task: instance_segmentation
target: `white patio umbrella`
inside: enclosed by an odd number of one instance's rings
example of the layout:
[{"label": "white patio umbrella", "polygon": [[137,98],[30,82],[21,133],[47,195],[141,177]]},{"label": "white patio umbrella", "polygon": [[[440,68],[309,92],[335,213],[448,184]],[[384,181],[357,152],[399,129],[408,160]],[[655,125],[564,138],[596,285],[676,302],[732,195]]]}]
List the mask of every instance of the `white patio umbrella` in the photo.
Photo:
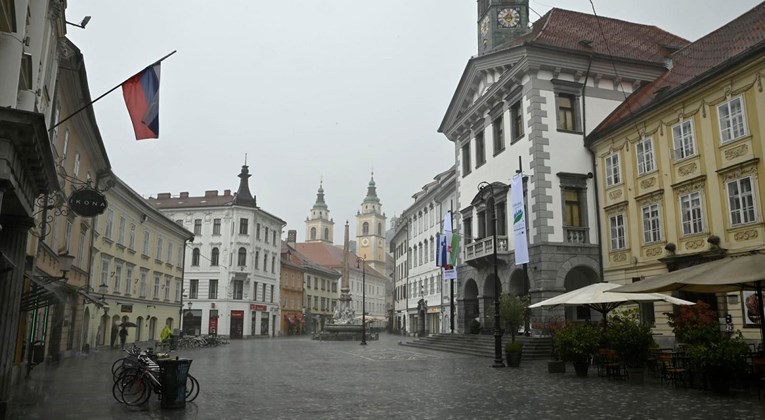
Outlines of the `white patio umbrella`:
[{"label": "white patio umbrella", "polygon": [[610,290],[620,287],[620,284],[610,283],[595,283],[588,286],[583,287],[546,300],[530,305],[529,308],[549,307],[560,306],[579,306],[583,305],[601,313],[605,319],[608,312],[625,303],[632,303],[662,301],[668,302],[677,305],[692,305],[695,303],[660,293],[626,293],[610,292]]}]

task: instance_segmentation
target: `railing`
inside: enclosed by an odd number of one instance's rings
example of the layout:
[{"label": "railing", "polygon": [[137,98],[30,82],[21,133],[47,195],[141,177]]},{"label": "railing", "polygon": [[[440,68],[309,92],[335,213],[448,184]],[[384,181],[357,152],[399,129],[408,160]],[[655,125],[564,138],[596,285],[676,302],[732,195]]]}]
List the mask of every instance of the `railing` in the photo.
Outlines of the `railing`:
[{"label": "railing", "polygon": [[[492,255],[494,246],[493,237],[491,236],[485,238],[479,239],[471,243],[465,245],[465,261]],[[497,236],[497,252],[508,252],[508,241],[507,236]]]},{"label": "railing", "polygon": [[584,244],[588,243],[587,232],[588,234],[588,228],[584,227],[564,227],[565,242],[570,243]]}]

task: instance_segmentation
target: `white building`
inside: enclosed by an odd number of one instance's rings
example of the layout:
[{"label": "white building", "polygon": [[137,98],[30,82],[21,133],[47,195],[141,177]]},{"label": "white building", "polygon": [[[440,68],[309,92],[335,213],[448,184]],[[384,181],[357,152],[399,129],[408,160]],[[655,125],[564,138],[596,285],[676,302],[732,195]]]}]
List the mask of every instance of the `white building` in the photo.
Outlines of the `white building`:
[{"label": "white building", "polygon": [[258,207],[248,185],[249,172],[246,164],[239,175],[240,183],[238,191],[232,195],[230,189],[219,195],[217,190],[207,191],[203,197],[191,197],[185,192],[176,198],[165,192],[148,201],[170,218],[194,232],[195,240],[187,246],[184,279],[184,304],[183,329],[186,334],[208,334],[215,333],[236,338],[277,335],[280,328],[279,288],[280,268],[281,232],[286,222]]},{"label": "white building", "polygon": [[[472,319],[478,318],[488,332],[493,326],[492,311],[497,291],[529,296],[535,302],[602,280],[598,236],[596,196],[592,155],[583,147],[584,135],[601,121],[641,84],[651,81],[663,73],[666,57],[686,41],[659,28],[554,8],[529,27],[529,0],[480,0],[478,4],[477,32],[479,54],[468,61],[439,129],[454,145],[457,174],[457,198],[461,215],[458,226],[464,237],[464,264],[458,267],[459,318],[456,326],[463,332]],[[518,169],[524,169],[529,259],[526,270],[516,264],[510,213],[509,182]],[[494,276],[493,263],[495,216],[498,257],[498,276]],[[569,318],[585,319],[590,317],[589,311],[571,311]],[[532,323],[542,329],[542,311],[536,311]]]},{"label": "white building", "polygon": [[443,280],[441,267],[436,266],[435,254],[438,237],[443,231],[443,220],[448,211],[457,211],[455,175],[455,167],[434,176],[434,181],[423,186],[422,190],[413,195],[414,203],[402,213],[396,222],[392,247],[394,251],[395,267],[394,271],[395,293],[394,304],[397,329],[412,333],[422,334],[450,332],[450,283]]}]

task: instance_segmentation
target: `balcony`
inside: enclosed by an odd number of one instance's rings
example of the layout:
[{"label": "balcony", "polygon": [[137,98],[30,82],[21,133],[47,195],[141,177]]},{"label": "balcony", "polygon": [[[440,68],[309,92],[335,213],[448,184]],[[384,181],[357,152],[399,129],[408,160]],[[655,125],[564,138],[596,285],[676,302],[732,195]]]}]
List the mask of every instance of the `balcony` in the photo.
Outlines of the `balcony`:
[{"label": "balcony", "polygon": [[584,227],[564,227],[565,241],[566,243],[583,244],[588,244],[588,228]]},{"label": "balcony", "polygon": [[[491,262],[493,255],[494,240],[492,236],[489,237],[478,239],[471,243],[465,245],[465,262],[471,265],[480,265]],[[501,236],[497,235],[497,254],[509,254],[507,236]]]}]

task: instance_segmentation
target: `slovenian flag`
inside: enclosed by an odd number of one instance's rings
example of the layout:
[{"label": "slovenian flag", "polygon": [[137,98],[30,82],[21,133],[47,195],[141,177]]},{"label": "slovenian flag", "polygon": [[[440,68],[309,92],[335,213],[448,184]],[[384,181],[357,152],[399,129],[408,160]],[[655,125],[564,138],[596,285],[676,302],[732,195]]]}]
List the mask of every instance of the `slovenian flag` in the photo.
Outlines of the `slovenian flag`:
[{"label": "slovenian flag", "polygon": [[123,94],[133,126],[136,137],[136,140],[158,138],[159,134],[159,116],[158,118],[159,103],[160,63],[158,63],[148,67],[130,78],[122,84]]}]

